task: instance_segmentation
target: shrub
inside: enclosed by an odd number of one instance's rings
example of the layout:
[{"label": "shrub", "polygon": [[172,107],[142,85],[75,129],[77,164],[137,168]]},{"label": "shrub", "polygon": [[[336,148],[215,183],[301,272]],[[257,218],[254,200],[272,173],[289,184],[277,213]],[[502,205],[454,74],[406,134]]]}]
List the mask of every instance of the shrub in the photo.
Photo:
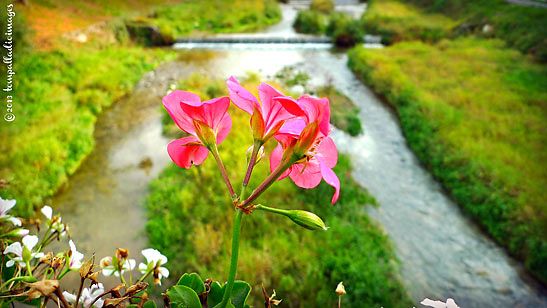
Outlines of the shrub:
[{"label": "shrub", "polygon": [[323,32],[324,27],[324,23],[325,17],[321,14],[317,12],[313,11],[305,10],[300,10],[294,22],[293,26],[297,32],[301,33],[312,34],[319,34]]},{"label": "shrub", "polygon": [[310,8],[311,10],[323,13],[331,13],[334,9],[335,3],[331,0],[313,0],[311,4],[310,3]]}]

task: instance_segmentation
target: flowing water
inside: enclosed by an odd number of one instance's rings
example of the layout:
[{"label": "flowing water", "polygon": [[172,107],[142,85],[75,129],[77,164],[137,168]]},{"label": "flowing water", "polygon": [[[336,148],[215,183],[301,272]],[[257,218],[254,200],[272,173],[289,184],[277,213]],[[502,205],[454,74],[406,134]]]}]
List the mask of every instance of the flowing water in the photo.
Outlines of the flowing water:
[{"label": "flowing water", "polygon": [[[265,78],[271,77],[284,66],[292,65],[311,76],[310,83],[316,86],[331,83],[361,107],[360,117],[364,125],[365,135],[351,137],[340,131],[334,131],[333,137],[340,151],[351,155],[354,166],[353,177],[371,192],[381,204],[380,209],[368,208],[369,214],[382,224],[394,242],[401,265],[401,276],[416,304],[425,297],[438,299],[455,298],[460,307],[547,307],[546,289],[529,277],[520,264],[507,257],[506,253],[480,231],[445,194],[440,186],[420,164],[406,143],[395,116],[377,97],[348,70],[345,53],[334,53],[322,46],[293,46],[265,44],[255,45],[251,44],[205,46],[195,45],[177,45],[190,51],[185,51],[187,57],[202,60],[178,61],[168,63],[145,75],[132,94],[118,102],[101,115],[95,133],[96,147],[67,185],[51,202],[64,219],[72,225],[71,232],[79,250],[87,255],[94,253],[98,258],[112,254],[117,247],[128,248],[137,259],[140,250],[147,245],[144,231],[145,215],[142,202],[147,193],[147,185],[170,161],[166,152],[167,139],[161,133],[161,99],[171,84],[195,72],[219,78],[226,78],[230,75],[244,76],[248,70],[258,72]],[[294,37],[290,20],[296,15],[290,6],[283,6],[284,18],[282,23],[267,30],[265,35],[277,34]]]}]

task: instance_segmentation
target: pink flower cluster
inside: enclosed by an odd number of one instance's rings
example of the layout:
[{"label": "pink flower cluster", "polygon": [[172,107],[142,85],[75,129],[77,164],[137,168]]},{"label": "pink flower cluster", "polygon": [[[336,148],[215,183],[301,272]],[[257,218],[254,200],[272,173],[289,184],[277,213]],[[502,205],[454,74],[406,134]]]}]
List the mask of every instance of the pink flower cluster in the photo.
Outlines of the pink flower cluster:
[{"label": "pink flower cluster", "polygon": [[258,86],[259,100],[239,83],[233,76],[226,81],[230,97],[222,97],[202,102],[199,96],[193,93],[176,90],[162,98],[163,104],[179,128],[191,135],[171,142],[167,149],[171,158],[179,167],[186,168],[203,163],[209,152],[226,138],[231,128],[232,122],[227,110],[231,101],[235,106],[251,115],[251,127],[256,144],[262,145],[273,138],[279,143],[270,156],[270,168],[272,172],[283,171],[278,180],[289,176],[297,186],[305,188],[315,188],[323,179],[336,189],[331,203],[336,203],[339,196],[340,181],[332,169],[337,163],[337,149],[329,134],[331,130],[329,101],[325,98],[320,99],[304,95],[297,99],[288,96],[266,83],[262,83]]}]

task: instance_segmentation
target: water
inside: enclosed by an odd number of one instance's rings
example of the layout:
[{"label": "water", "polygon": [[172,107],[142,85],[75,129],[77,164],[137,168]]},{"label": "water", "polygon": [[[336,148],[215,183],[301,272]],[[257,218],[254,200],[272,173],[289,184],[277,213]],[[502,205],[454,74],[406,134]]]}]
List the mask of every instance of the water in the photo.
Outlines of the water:
[{"label": "water", "polygon": [[[96,148],[72,178],[69,185],[51,202],[71,226],[71,233],[80,250],[88,256],[93,253],[98,257],[111,255],[118,246],[130,249],[133,257],[138,257],[139,251],[147,245],[143,229],[145,216],[141,203],[147,192],[147,185],[170,161],[166,153],[166,146],[169,140],[161,135],[161,98],[171,84],[193,72],[226,79],[229,75],[244,76],[247,71],[256,71],[265,77],[272,76],[284,66],[293,65],[310,74],[312,85],[320,85],[330,82],[359,105],[366,135],[352,137],[336,130],[332,135],[340,151],[350,155],[355,167],[353,175],[356,180],[369,189],[382,205],[379,209],[369,208],[369,213],[383,225],[395,244],[398,256],[401,261],[401,276],[416,304],[426,297],[438,299],[455,298],[460,307],[547,307],[546,291],[524,272],[521,265],[506,256],[505,252],[478,230],[475,226],[444,193],[439,185],[419,163],[407,145],[394,115],[368,88],[355,78],[346,66],[346,54],[337,54],[323,48],[306,49],[286,48],[270,44],[248,44],[241,48],[226,48],[207,51],[212,56],[193,62],[176,62],[168,63],[147,74],[136,87],[134,93],[103,113],[97,124],[96,135]],[[268,32],[294,35],[286,19],[296,15],[290,6],[283,6],[286,20]],[[193,45],[196,55],[205,51]]]}]

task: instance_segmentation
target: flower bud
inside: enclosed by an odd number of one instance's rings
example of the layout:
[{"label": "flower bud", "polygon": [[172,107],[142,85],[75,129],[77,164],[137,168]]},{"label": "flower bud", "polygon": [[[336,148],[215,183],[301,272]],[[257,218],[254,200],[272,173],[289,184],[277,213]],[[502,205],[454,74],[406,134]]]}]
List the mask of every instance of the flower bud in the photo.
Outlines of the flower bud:
[{"label": "flower bud", "polygon": [[335,291],[338,295],[342,295],[346,294],[345,287],[344,289],[343,282],[340,282],[337,286]]},{"label": "flower bud", "polygon": [[[258,164],[265,154],[264,152],[264,148],[265,147],[261,146],[257,154],[256,161],[255,159],[255,164]],[[252,154],[252,153],[254,149],[254,144],[247,149],[247,164],[249,164]]]},{"label": "flower bud", "polygon": [[25,262],[28,261],[30,261],[32,257],[32,254],[30,250],[25,246],[23,246],[23,248],[22,257]]},{"label": "flower bud", "polygon": [[197,136],[204,145],[208,148],[214,145],[216,145],[216,136],[212,128],[210,127],[205,123],[198,120],[193,120],[193,123],[195,130]]},{"label": "flower bud", "polygon": [[315,214],[307,211],[297,210],[289,210],[287,216],[297,224],[305,228],[312,230],[327,230],[325,224],[321,218]]},{"label": "flower bud", "polygon": [[265,125],[262,114],[261,113],[259,109],[255,106],[254,105],[254,110],[250,122],[254,140],[259,140],[263,141],[264,136],[265,132]]}]

